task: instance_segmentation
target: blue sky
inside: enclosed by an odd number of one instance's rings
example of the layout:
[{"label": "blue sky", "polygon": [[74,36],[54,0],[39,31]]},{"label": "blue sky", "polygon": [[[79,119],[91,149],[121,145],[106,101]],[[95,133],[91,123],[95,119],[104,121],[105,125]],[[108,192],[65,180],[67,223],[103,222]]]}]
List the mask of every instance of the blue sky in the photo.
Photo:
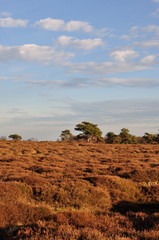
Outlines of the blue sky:
[{"label": "blue sky", "polygon": [[84,121],[88,121],[99,125],[104,137],[109,130],[118,133],[124,127],[129,129],[132,134],[143,136],[145,132],[158,133],[159,125],[159,23],[159,0],[135,0],[131,1],[125,0],[41,0],[37,1],[11,0],[0,0],[0,104],[0,127],[1,131],[0,136],[7,136],[14,133],[20,134],[24,139],[35,138],[39,140],[57,140],[62,130],[69,129],[75,134],[74,129],[75,125]]}]

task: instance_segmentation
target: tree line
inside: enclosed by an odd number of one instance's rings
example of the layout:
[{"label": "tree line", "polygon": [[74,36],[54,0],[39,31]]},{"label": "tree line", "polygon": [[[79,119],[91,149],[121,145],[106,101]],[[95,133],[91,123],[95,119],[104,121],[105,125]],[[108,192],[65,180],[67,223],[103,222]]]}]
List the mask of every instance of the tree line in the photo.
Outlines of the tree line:
[{"label": "tree line", "polygon": [[[159,134],[151,134],[147,132],[141,137],[137,137],[134,135],[130,134],[130,131],[126,128],[122,128],[119,134],[115,134],[114,132],[108,132],[103,138],[102,136],[102,132],[98,126],[99,125],[95,124],[85,121],[81,122],[83,123],[77,124],[74,129],[80,133],[76,135],[73,135],[69,129],[64,130],[61,132],[60,139],[57,140],[64,141],[76,141],[95,142],[99,142],[111,144],[139,144],[137,143],[144,144],[159,144]],[[22,140],[21,136],[17,134],[12,134],[8,136],[9,139],[16,140]],[[0,140],[7,140],[6,136],[2,136],[1,138],[0,136]],[[28,141],[37,141],[37,139],[32,138],[27,140]]]},{"label": "tree line", "polygon": [[134,135],[130,134],[130,131],[126,128],[122,128],[119,134],[115,134],[114,132],[109,132],[104,136],[106,137],[102,137],[102,132],[98,126],[99,125],[88,122],[84,121],[81,123],[76,125],[75,130],[81,132],[75,136],[71,133],[69,129],[64,130],[61,132],[60,139],[62,141],[76,141],[95,142],[101,142],[111,144],[139,144],[137,143],[144,144],[159,144],[159,134],[151,134],[146,132],[143,137],[137,137]]}]

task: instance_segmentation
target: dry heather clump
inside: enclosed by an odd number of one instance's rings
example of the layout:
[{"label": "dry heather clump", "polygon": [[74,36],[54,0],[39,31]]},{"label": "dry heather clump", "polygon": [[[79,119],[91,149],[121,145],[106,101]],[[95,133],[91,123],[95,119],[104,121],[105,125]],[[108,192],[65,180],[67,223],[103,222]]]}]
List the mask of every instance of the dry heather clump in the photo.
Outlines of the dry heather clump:
[{"label": "dry heather clump", "polygon": [[112,200],[116,202],[119,201],[123,200],[128,201],[142,201],[143,197],[141,190],[137,184],[131,180],[121,178],[117,176],[112,176],[106,175],[108,176],[100,176],[89,178],[88,180],[96,186],[105,187],[109,190],[111,197]]},{"label": "dry heather clump", "polygon": [[55,201],[58,202],[58,205],[63,208],[66,207],[72,207],[76,209],[86,209],[90,211],[95,211],[100,212],[107,211],[111,206],[110,196],[108,191],[107,188],[103,189],[99,187],[94,187],[90,185],[83,181],[79,181],[75,182],[70,182],[62,183],[60,187],[59,187],[55,196],[54,197]]}]

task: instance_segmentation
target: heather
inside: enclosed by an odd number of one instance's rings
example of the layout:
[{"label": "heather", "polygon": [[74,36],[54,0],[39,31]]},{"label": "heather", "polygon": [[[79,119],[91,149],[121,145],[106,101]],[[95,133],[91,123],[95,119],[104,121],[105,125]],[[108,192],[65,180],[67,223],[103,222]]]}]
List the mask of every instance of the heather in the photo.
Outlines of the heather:
[{"label": "heather", "polygon": [[71,141],[53,142],[5,141],[0,141],[0,238],[8,240],[11,239],[75,239],[84,240],[121,239],[125,240],[134,239],[143,239],[147,240],[159,238],[159,171],[159,145],[145,144],[119,144],[91,143]]}]

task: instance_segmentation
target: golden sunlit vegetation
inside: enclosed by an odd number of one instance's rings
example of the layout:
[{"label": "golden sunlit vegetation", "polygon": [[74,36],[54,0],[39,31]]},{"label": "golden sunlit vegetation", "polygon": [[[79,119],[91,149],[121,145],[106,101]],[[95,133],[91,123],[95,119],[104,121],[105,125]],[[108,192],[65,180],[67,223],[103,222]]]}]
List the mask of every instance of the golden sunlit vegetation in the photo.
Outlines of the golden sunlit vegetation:
[{"label": "golden sunlit vegetation", "polygon": [[87,143],[74,141],[64,142],[46,142],[0,141],[0,239],[8,240],[13,239],[29,239],[36,240],[43,239],[47,240],[51,239],[62,240],[102,240],[106,239],[115,240],[145,239],[146,240],[159,240],[159,145],[122,144]]}]

